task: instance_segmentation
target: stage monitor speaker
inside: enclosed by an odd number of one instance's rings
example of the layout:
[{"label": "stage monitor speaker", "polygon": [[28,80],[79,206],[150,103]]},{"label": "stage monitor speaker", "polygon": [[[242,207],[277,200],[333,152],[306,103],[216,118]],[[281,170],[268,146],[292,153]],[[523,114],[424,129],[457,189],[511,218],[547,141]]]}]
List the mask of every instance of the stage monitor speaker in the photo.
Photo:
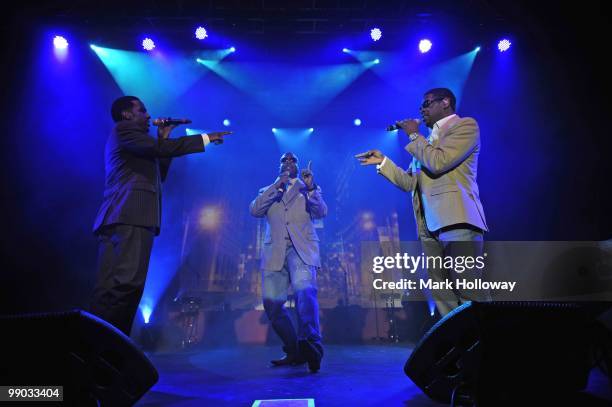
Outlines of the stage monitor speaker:
[{"label": "stage monitor speaker", "polygon": [[492,302],[488,303],[466,303],[452,311],[432,327],[416,346],[405,365],[404,372],[430,398],[443,403],[486,406],[515,405],[534,405],[527,403],[536,395],[549,400],[551,395],[573,394],[586,387],[591,366],[590,354],[594,334],[600,327],[596,324],[595,315],[608,308],[610,304],[599,304],[594,307],[571,303],[527,302]]},{"label": "stage monitor speaker", "polygon": [[0,330],[3,344],[0,348],[0,384],[15,386],[63,386],[63,405],[86,406],[132,406],[158,381],[158,372],[149,360],[127,336],[108,323],[82,310],[74,310],[69,312],[6,316],[0,317]]}]

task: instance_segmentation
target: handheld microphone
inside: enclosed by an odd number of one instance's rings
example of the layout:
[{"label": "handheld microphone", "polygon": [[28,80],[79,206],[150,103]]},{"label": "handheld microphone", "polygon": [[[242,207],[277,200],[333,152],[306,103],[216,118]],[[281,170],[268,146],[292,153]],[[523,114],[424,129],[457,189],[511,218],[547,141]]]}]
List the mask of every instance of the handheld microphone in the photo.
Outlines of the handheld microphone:
[{"label": "handheld microphone", "polygon": [[173,125],[188,124],[192,122],[191,120],[187,119],[162,118],[157,118],[159,119],[154,119],[152,123],[156,126],[166,126]]},{"label": "handheld microphone", "polygon": [[[282,193],[286,192],[288,185],[288,183],[284,182],[286,183],[282,183],[278,188],[277,186],[277,191],[281,193]],[[286,171],[284,171],[280,173],[279,176],[281,176],[284,174],[290,174]]]},{"label": "handheld microphone", "polygon": [[[389,125],[386,129],[386,131],[393,131],[401,129],[401,127],[396,123],[397,124]],[[418,124],[420,124],[421,120],[419,119],[412,119]]]}]

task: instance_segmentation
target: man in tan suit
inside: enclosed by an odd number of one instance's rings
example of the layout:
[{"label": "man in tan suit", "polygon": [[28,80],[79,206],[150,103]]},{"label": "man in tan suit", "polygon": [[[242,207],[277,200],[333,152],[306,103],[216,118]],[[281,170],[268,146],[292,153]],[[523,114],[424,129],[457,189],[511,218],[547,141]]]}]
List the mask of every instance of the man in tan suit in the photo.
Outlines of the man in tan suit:
[{"label": "man in tan suit", "polygon": [[[480,152],[480,136],[477,122],[472,118],[460,118],[455,112],[456,98],[450,90],[445,88],[436,88],[426,92],[420,110],[424,123],[433,130],[427,138],[419,132],[419,120],[407,119],[396,123],[408,136],[409,142],[405,148],[413,157],[409,169],[404,171],[378,150],[370,150],[356,156],[363,165],[377,165],[377,171],[395,185],[411,194],[419,238],[423,244],[424,253],[428,256],[448,256],[467,255],[476,256],[482,253],[483,231],[488,231],[476,181],[478,157]],[[487,292],[471,292],[454,289],[432,291],[438,312],[443,316],[466,300],[484,301],[490,299]],[[451,269],[434,269],[427,270],[432,281],[454,280],[458,278],[471,280],[480,277],[477,269],[459,273]],[[473,242],[469,243],[454,243],[450,242]]]}]

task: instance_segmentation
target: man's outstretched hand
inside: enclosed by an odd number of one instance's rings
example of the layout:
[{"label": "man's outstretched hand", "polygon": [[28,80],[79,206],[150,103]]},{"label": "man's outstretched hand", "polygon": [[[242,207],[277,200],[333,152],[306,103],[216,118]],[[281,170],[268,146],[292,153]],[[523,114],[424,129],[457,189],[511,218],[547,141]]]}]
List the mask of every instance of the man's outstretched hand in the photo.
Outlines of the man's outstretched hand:
[{"label": "man's outstretched hand", "polygon": [[218,144],[222,144],[224,140],[224,136],[228,135],[233,133],[230,131],[224,131],[220,132],[215,132],[207,133],[208,136],[211,143]]},{"label": "man's outstretched hand", "polygon": [[357,158],[362,166],[373,165],[377,165],[383,162],[384,156],[381,151],[377,150],[368,150],[368,151],[355,155],[355,158]]}]

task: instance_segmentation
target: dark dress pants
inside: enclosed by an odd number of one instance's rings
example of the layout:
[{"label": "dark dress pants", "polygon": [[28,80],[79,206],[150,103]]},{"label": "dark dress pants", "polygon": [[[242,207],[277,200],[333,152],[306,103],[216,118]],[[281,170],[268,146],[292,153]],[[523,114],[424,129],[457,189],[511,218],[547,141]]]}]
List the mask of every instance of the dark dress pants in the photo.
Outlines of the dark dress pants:
[{"label": "dark dress pants", "polygon": [[154,232],[148,228],[137,226],[120,224],[106,226],[98,233],[99,253],[98,274],[90,310],[94,314],[109,322],[129,336],[132,324],[143,293],[154,237]]}]

